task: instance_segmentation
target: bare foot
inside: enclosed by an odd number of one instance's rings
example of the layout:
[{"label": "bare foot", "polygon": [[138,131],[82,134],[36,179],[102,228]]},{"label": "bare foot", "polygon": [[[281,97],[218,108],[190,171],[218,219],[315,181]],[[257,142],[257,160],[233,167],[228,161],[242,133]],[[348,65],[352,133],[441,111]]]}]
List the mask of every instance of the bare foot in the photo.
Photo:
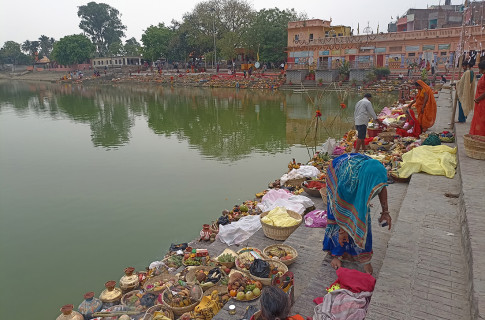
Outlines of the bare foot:
[{"label": "bare foot", "polygon": [[331,262],[331,266],[336,270],[341,267],[342,267],[342,262],[336,257],[334,257]]},{"label": "bare foot", "polygon": [[364,267],[364,271],[369,274],[372,275],[373,273],[373,268],[371,264],[372,263],[367,263],[369,264],[365,264]]}]

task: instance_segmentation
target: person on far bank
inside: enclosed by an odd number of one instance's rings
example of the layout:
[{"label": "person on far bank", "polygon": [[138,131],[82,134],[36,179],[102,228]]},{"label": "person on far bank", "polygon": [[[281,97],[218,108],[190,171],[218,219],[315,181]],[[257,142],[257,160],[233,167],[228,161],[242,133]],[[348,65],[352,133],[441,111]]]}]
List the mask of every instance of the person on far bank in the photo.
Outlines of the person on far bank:
[{"label": "person on far bank", "polygon": [[367,124],[371,118],[378,122],[378,123],[382,125],[382,121],[378,119],[371,102],[372,96],[369,92],[364,95],[364,98],[357,102],[354,113],[355,127],[357,131],[357,138],[355,150],[355,153],[358,153],[361,147],[364,152],[365,150],[365,141],[367,130]]}]

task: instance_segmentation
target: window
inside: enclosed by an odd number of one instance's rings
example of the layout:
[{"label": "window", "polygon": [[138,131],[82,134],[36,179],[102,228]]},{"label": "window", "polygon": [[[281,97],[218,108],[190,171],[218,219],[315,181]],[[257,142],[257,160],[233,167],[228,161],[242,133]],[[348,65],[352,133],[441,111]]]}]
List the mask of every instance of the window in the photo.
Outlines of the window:
[{"label": "window", "polygon": [[299,36],[297,33],[295,36],[295,39],[293,40],[298,41],[299,40]]},{"label": "window", "polygon": [[447,54],[447,52],[441,52],[440,55],[442,56],[446,56]]},{"label": "window", "polygon": [[325,31],[325,37],[328,37],[329,35],[329,31]]},{"label": "window", "polygon": [[389,50],[389,52],[401,52],[402,50],[402,46],[393,46],[395,47],[390,47]]},{"label": "window", "polygon": [[313,34],[311,34],[313,33],[309,34],[309,40],[310,42],[313,41]]},{"label": "window", "polygon": [[340,37],[343,36],[343,33],[338,33],[339,38]]},{"label": "window", "polygon": [[415,55],[415,53],[408,53],[408,57],[414,57]]}]

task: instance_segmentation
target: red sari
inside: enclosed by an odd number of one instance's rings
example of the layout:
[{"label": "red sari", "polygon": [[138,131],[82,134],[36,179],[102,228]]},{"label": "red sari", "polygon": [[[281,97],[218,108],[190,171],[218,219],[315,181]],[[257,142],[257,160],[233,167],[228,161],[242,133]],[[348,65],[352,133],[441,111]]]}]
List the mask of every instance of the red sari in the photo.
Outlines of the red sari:
[{"label": "red sari", "polygon": [[397,134],[403,137],[414,137],[419,138],[419,137],[421,133],[421,127],[418,121],[415,116],[414,112],[412,109],[408,109],[408,112],[411,119],[410,118],[409,124],[414,127],[413,128],[412,133],[408,133],[408,130],[399,128],[395,130]]},{"label": "red sari", "polygon": [[[478,103],[475,103],[474,112],[469,134],[476,135],[485,136],[485,98]],[[485,75],[482,75],[478,83],[476,92],[475,99],[477,98],[485,92]]]}]

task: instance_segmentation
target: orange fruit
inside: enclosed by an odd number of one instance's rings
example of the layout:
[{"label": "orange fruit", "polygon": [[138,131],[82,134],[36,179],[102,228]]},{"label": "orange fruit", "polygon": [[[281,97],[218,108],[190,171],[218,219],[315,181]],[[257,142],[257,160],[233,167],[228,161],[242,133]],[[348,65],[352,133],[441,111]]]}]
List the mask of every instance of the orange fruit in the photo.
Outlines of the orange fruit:
[{"label": "orange fruit", "polygon": [[237,291],[235,290],[231,290],[230,292],[230,296],[233,297],[235,297],[237,295]]}]

